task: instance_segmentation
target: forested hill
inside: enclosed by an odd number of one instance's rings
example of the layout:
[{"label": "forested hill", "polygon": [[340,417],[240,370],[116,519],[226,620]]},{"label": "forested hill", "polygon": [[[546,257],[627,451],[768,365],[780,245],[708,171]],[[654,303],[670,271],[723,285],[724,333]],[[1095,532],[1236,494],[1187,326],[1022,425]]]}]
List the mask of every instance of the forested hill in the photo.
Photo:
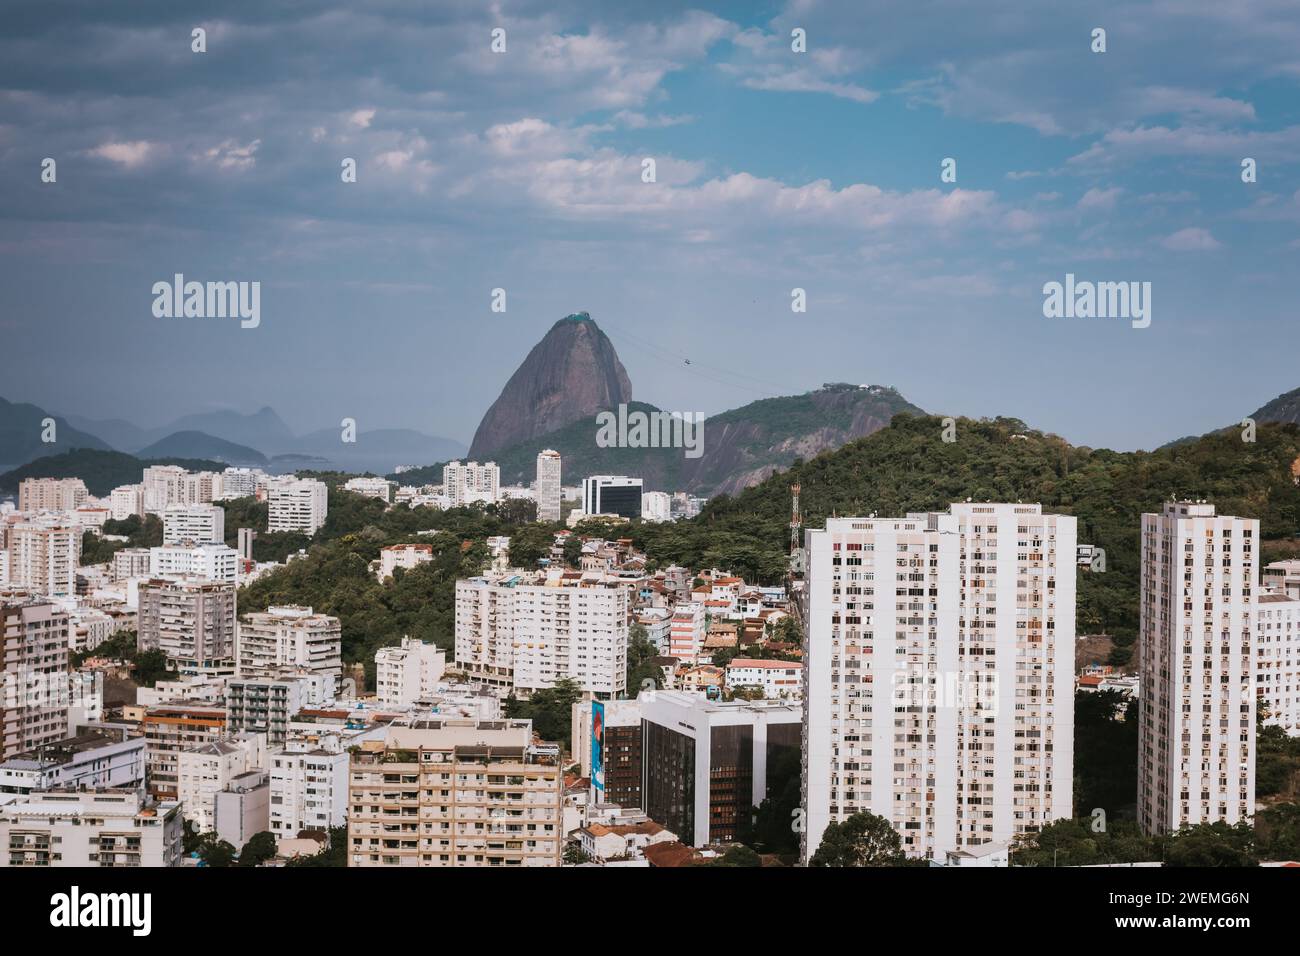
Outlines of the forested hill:
[{"label": "forested hill", "polygon": [[1209,499],[1224,513],[1259,518],[1265,539],[1294,535],[1300,527],[1300,489],[1291,478],[1291,463],[1300,457],[1300,430],[1294,425],[1260,425],[1255,443],[1242,442],[1240,432],[1218,433],[1152,452],[1118,452],[1074,446],[1057,436],[1032,430],[1016,419],[956,420],[956,442],[942,442],[942,418],[899,414],[881,431],[784,471],[733,497],[714,498],[694,522],[642,526],[635,535],[654,557],[695,567],[718,565],[753,578],[774,581],[784,572],[789,536],[790,484],[800,482],[805,527],[819,527],[829,515],[901,515],[909,511],[942,510],[956,500],[1042,502],[1044,509],[1077,516],[1080,541],[1105,548],[1108,568],[1105,574],[1080,573],[1078,633],[1110,632],[1121,647],[1129,647],[1136,633],[1140,516],[1173,496]]}]

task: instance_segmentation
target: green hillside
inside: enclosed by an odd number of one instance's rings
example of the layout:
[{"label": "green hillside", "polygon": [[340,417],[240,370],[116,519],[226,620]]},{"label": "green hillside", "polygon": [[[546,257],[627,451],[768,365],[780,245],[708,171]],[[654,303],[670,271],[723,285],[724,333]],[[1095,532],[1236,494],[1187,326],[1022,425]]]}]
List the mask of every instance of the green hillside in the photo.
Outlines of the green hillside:
[{"label": "green hillside", "polygon": [[144,467],[152,465],[178,465],[192,471],[221,471],[226,466],[221,462],[199,459],[170,458],[142,459],[121,452],[86,449],[78,449],[67,453],[38,458],[20,467],[0,475],[0,493],[16,493],[21,480],[31,477],[80,477],[92,495],[103,496],[119,485],[140,483]]}]

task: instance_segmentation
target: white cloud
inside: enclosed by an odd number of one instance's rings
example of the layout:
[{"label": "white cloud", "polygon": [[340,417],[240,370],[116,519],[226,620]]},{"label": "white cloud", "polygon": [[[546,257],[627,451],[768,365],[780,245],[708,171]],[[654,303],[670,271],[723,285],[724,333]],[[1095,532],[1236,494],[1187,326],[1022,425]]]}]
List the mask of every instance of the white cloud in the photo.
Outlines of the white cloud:
[{"label": "white cloud", "polygon": [[1107,211],[1113,209],[1119,196],[1124,190],[1118,186],[1107,189],[1094,188],[1087,190],[1077,203],[1077,209],[1084,211],[1091,211],[1096,210]]},{"label": "white cloud", "polygon": [[113,162],[128,168],[133,168],[141,165],[158,152],[157,145],[148,141],[108,142],[89,150],[90,154]]},{"label": "white cloud", "polygon": [[1222,244],[1214,239],[1208,230],[1198,227],[1187,227],[1176,232],[1165,238],[1161,244],[1167,249],[1174,251],[1208,251],[1220,248]]}]

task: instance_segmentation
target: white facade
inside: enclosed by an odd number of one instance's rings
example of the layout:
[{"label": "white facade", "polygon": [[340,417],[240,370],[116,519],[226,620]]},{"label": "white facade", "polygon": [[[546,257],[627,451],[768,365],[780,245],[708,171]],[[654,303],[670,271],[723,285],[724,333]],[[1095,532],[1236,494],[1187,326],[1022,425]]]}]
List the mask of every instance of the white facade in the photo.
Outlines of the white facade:
[{"label": "white facade", "polygon": [[236,583],[239,557],[237,552],[223,543],[190,544],[168,545],[150,548],[148,573],[153,577],[197,576],[214,581]]},{"label": "white facade", "polygon": [[145,513],[144,504],[144,487],[140,484],[118,486],[109,493],[109,508],[112,519],[120,521],[133,516],[143,517]]},{"label": "white facade", "polygon": [[808,530],[803,799],[808,814],[800,852],[805,863],[817,849],[827,825],[864,810],[891,820],[908,856],[938,859],[950,851],[1010,840],[1072,814],[1076,519],[1042,513],[1040,505],[962,503],[943,513],[922,513],[900,518],[844,518],[828,520],[825,530]]},{"label": "white facade", "polygon": [[355,477],[347,481],[344,485],[344,489],[364,496],[376,498],[387,503],[391,501],[392,483],[383,478],[375,477]]},{"label": "white facade", "polygon": [[381,582],[393,576],[394,570],[399,567],[409,571],[420,564],[432,561],[432,546],[427,544],[400,544],[383,547],[380,552],[379,561],[376,571],[377,578]]},{"label": "white facade", "polygon": [[1268,717],[1263,722],[1282,727],[1289,736],[1300,736],[1300,600],[1284,591],[1266,589],[1260,594],[1256,633],[1256,687],[1257,703],[1267,702]]},{"label": "white facade", "polygon": [[68,614],[49,601],[16,597],[11,599],[0,597],[0,759],[5,759],[66,737],[71,689],[67,682],[70,630]]},{"label": "white facade", "polygon": [[582,512],[586,515],[615,514],[629,519],[640,517],[643,483],[642,479],[624,476],[598,475],[584,479],[582,487]]},{"label": "white facade", "polygon": [[1260,532],[1258,520],[1216,515],[1212,503],[1183,501],[1167,503],[1160,514],[1143,514],[1139,644],[1142,691],[1140,722],[1137,811],[1140,825],[1145,833],[1164,834],[1186,825],[1247,820],[1253,812],[1255,772],[1255,658],[1252,644],[1259,606],[1257,547]]},{"label": "white facade", "polygon": [[539,453],[536,464],[536,478],[535,489],[537,504],[537,520],[547,522],[559,522],[561,517],[561,456],[555,450],[547,449]]},{"label": "white facade", "polygon": [[265,768],[266,759],[266,738],[260,734],[239,734],[182,751],[177,756],[177,767],[179,796],[183,814],[197,832],[203,833],[215,830],[214,805],[216,794],[226,789],[233,779],[252,770]]},{"label": "white facade", "polygon": [[270,815],[270,830],[278,839],[293,838],[303,829],[323,830],[344,825],[346,821],[348,790],[348,755],[340,746],[329,747],[311,743],[294,742],[268,758],[271,796]]},{"label": "white facade", "polygon": [[551,686],[560,678],[573,678],[584,690],[605,698],[624,692],[626,682],[627,620],[628,595],[624,586],[606,581],[593,586],[561,585],[554,577],[551,584],[534,584],[520,574],[459,580],[456,585],[456,664],[472,676],[501,689],[514,689],[524,695]]},{"label": "white facade", "polygon": [[51,597],[63,597],[76,595],[76,575],[81,553],[81,532],[79,528],[52,526],[36,523],[21,523],[10,528],[8,534],[8,570],[9,584]]},{"label": "white facade", "polygon": [[76,793],[32,793],[0,807],[0,867],[38,866],[43,867],[167,867],[179,865],[182,853],[183,827],[179,804],[173,800],[149,805],[137,792],[93,791]]},{"label": "white facade", "polygon": [[268,518],[268,532],[296,532],[313,536],[323,525],[328,513],[328,489],[324,483],[313,479],[300,479],[272,484],[268,490],[269,509]]},{"label": "white facade", "polygon": [[443,467],[443,487],[451,508],[477,502],[492,504],[500,499],[500,468],[493,462],[479,463],[475,461],[452,461]]},{"label": "white facade", "polygon": [[802,696],[802,663],[796,662],[761,659],[734,658],[726,667],[725,684],[728,689],[755,688],[761,690],[766,699],[800,700]]},{"label": "white facade", "polygon": [[433,697],[446,669],[446,652],[435,645],[404,636],[400,645],[382,648],[376,652],[376,694],[380,705],[394,707],[407,707],[418,701],[430,701]]},{"label": "white facade", "polygon": [[671,496],[665,492],[652,491],[643,493],[641,511],[643,520],[650,522],[666,522],[672,520],[672,514],[671,510],[672,500]]},{"label": "white facade", "polygon": [[143,471],[142,480],[143,507],[147,513],[161,513],[171,506],[185,503],[185,496],[183,479],[187,473],[182,467],[169,465],[147,466]]},{"label": "white facade", "polygon": [[286,667],[303,669],[309,672],[341,678],[341,626],[338,618],[314,613],[311,607],[291,606],[274,606],[263,612],[242,615],[239,624],[237,673],[241,677],[275,676],[278,669]]},{"label": "white facade", "polygon": [[163,545],[218,543],[224,542],[224,508],[209,504],[194,504],[167,507],[163,512]]},{"label": "white facade", "polygon": [[265,481],[267,475],[256,469],[229,467],[220,474],[220,491],[213,499],[231,499],[254,496],[258,490],[259,484]]},{"label": "white facade", "polygon": [[20,794],[57,789],[99,789],[137,786],[143,784],[145,772],[145,740],[143,736],[128,737],[123,729],[86,729],[76,737],[45,744],[38,749],[17,755],[0,764],[0,804],[5,800],[4,794]]}]

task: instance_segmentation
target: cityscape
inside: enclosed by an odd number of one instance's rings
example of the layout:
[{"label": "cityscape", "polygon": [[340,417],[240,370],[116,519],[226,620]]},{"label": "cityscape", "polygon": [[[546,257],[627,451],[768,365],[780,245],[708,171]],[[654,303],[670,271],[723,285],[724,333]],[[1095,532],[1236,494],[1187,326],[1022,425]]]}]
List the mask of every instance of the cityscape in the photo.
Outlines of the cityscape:
[{"label": "cityscape", "polygon": [[1021,4],[787,2],[656,6],[514,2],[113,4],[58,0],[42,12],[18,9],[0,47],[0,169],[6,176],[0,393],[0,870],[23,870],[36,924],[174,939],[217,879],[306,908],[355,885],[345,869],[432,871],[370,886],[360,909],[388,915],[419,902],[443,870],[518,869],[514,899],[541,912],[560,888],[534,871],[679,870],[602,876],[601,891],[691,878],[768,885],[923,918],[982,884],[934,870],[979,869],[1007,895],[989,904],[989,924],[1224,931],[1262,926],[1286,913],[1274,871],[1300,868],[1300,373],[1285,343],[1296,316],[1289,280],[1300,243],[1300,10],[1253,0],[1233,9],[1141,3],[1049,12]]}]

